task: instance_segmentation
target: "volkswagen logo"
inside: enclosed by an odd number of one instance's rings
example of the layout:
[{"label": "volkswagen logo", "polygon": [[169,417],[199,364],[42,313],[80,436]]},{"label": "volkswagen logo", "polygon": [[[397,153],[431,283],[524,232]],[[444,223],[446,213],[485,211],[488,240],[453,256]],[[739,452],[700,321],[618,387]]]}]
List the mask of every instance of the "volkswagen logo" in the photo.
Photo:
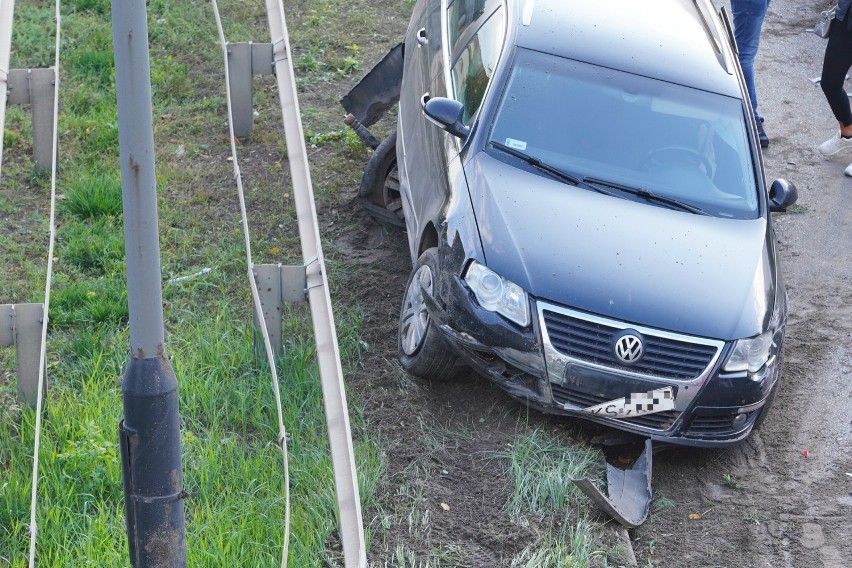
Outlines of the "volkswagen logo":
[{"label": "volkswagen logo", "polygon": [[636,332],[631,330],[627,330],[616,335],[613,342],[613,353],[620,362],[627,365],[631,365],[637,363],[642,357],[644,353],[644,347],[642,337]]}]

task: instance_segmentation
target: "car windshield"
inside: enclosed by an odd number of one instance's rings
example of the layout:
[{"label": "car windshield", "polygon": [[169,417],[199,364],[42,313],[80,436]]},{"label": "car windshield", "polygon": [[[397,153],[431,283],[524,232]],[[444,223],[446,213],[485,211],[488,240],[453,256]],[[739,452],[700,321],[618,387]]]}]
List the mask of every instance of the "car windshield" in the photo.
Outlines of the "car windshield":
[{"label": "car windshield", "polygon": [[[692,205],[710,215],[741,219],[756,218],[758,213],[757,185],[748,142],[743,102],[738,99],[528,50],[519,50],[490,135],[490,141],[533,156],[580,179],[591,178],[646,191]],[[492,149],[503,156],[508,154]]]}]

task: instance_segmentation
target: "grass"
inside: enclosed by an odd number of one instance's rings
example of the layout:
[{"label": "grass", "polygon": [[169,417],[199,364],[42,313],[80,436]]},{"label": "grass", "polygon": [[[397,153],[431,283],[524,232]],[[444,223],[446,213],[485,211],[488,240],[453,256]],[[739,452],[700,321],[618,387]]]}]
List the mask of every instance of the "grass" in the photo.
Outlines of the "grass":
[{"label": "grass", "polygon": [[510,450],[497,453],[497,457],[507,459],[508,472],[512,481],[512,492],[507,508],[511,515],[516,517],[523,514],[552,515],[564,511],[579,501],[583,495],[569,480],[575,478],[587,477],[598,478],[602,473],[596,470],[603,461],[598,450],[560,439],[537,429],[517,439]]},{"label": "grass", "polygon": [[602,553],[592,551],[594,526],[586,520],[582,519],[573,525],[565,523],[560,527],[552,527],[543,534],[538,542],[531,544],[512,560],[511,568],[581,568],[590,565],[594,558]]},{"label": "grass", "polygon": [[[221,54],[208,1],[151,0],[148,4],[163,294],[168,355],[179,382],[184,484],[196,496],[186,501],[188,566],[279,566],[283,533],[283,473],[269,370],[255,357],[244,253],[228,147]],[[128,318],[110,10],[107,0],[74,0],[63,4],[63,32],[58,231],[48,346],[48,380],[40,457],[38,566],[127,566],[123,495],[117,449],[117,425],[122,415],[120,382],[128,357]],[[326,85],[356,77],[382,54],[382,41],[394,45],[401,30],[385,31],[375,24],[390,10],[406,22],[414,1],[302,0],[286,7],[299,85],[307,99],[302,105],[305,132],[318,199],[329,204],[357,187],[358,173],[369,153],[351,131],[341,127],[337,96],[320,93]],[[289,566],[338,566],[342,563],[327,434],[307,307],[283,306],[285,347],[277,364],[289,437],[292,513]],[[502,459],[513,479],[507,509],[517,521],[540,526],[539,538],[519,553],[512,566],[584,566],[596,562],[593,522],[564,513],[582,501],[566,478],[594,471],[595,453],[535,429],[522,432]],[[32,134],[26,109],[8,109],[0,199],[0,302],[43,301],[49,179],[33,168],[29,155]],[[240,145],[256,262],[301,262],[274,79],[256,77],[254,136]],[[13,350],[0,350],[0,568],[26,566],[34,412],[14,403]],[[390,482],[407,506],[402,512],[384,510],[376,487],[388,468],[382,445],[361,408],[350,408],[367,542],[389,543],[386,532],[403,525],[416,544],[429,535],[433,522],[420,479],[431,473],[418,462]],[[53,6],[22,0],[16,6],[11,67],[45,67],[53,64]],[[395,539],[373,566],[425,567],[462,566],[463,551],[455,544],[430,541],[429,551]],[[230,41],[269,41],[262,2],[220,1],[226,36]],[[360,338],[365,314],[358,304],[334,305],[344,370],[350,372],[367,346]],[[458,448],[469,433],[421,423],[425,447]],[[327,254],[333,297],[350,269],[331,249]],[[421,388],[396,366],[396,387],[401,394]]]},{"label": "grass", "polygon": [[536,428],[519,435],[510,449],[493,455],[505,461],[510,487],[510,495],[506,507],[511,517],[523,525],[536,523],[540,525],[537,540],[531,543],[512,559],[512,568],[580,568],[593,565],[599,560],[606,565],[608,552],[596,549],[595,536],[600,526],[586,517],[587,499],[569,480],[586,477],[600,479],[603,475],[603,459],[599,451],[583,444],[555,436]]},{"label": "grass", "polygon": [[731,474],[726,473],[722,475],[722,481],[723,485],[729,488],[739,491],[747,491],[748,486],[736,480]]},{"label": "grass", "polygon": [[[209,2],[148,2],[163,280],[212,268],[201,276],[164,287],[168,355],[179,382],[184,485],[195,496],[185,502],[189,566],[279,566],[284,520],[284,478],[269,371],[255,356],[242,238],[234,211],[235,188],[227,156],[221,59]],[[63,34],[58,226],[54,282],[51,300],[47,395],[41,440],[37,556],[38,566],[127,566],[123,493],[118,455],[117,426],[122,414],[120,382],[127,361],[128,311],[124,271],[124,247],[109,3],[101,0],[77,0],[63,5]],[[288,435],[292,515],[289,566],[340,566],[342,558],[337,531],[337,507],[319,378],[307,309],[285,306],[285,346],[278,365]],[[18,269],[0,272],[0,297],[3,301],[42,300],[48,179],[33,170],[28,155],[32,137],[26,110],[10,109],[5,135],[4,170],[0,198],[0,255]],[[4,350],[0,387],[0,566],[26,566],[34,412],[15,403],[14,357]],[[287,177],[280,165],[280,112],[267,84],[258,89],[258,104],[270,107],[256,126],[255,150],[266,154],[270,145],[277,168],[245,171],[260,262],[298,258],[298,238],[272,236],[263,222],[276,209]],[[52,65],[52,7],[25,0],[16,5],[12,67]],[[358,408],[350,410],[363,506],[375,508],[375,484],[386,468],[380,444]],[[328,28],[318,48],[325,58],[312,81],[353,73],[360,67],[359,50],[343,45]],[[229,35],[262,42],[265,20],[263,5],[222,2]],[[363,310],[356,306],[337,306],[338,337],[345,369],[351,369],[359,358]],[[348,132],[321,122],[317,120],[315,142],[332,152],[352,153],[356,144]],[[296,229],[292,207],[273,223]],[[328,17],[337,12],[338,1],[313,3]]]}]

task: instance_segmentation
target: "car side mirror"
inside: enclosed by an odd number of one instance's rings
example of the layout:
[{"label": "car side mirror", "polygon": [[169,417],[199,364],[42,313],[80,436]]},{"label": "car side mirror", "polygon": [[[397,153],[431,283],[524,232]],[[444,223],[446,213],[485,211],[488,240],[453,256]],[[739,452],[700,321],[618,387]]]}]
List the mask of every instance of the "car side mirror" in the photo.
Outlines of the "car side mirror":
[{"label": "car side mirror", "polygon": [[462,103],[452,99],[441,97],[429,98],[423,108],[424,113],[428,120],[429,120],[447,132],[459,138],[466,138],[470,132],[470,128],[464,125],[463,121],[464,107]]},{"label": "car side mirror", "polygon": [[792,183],[784,179],[776,179],[771,185],[769,192],[769,206],[770,212],[785,212],[787,208],[795,204],[798,198],[798,194],[796,186]]}]

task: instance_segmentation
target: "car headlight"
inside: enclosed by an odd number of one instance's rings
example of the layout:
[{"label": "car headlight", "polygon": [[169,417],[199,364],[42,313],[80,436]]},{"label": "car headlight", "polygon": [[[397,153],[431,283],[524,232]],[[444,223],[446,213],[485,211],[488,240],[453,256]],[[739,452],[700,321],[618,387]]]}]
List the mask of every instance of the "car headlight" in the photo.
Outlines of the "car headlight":
[{"label": "car headlight", "polygon": [[724,367],[724,371],[728,372],[747,371],[753,373],[759,371],[769,360],[773,345],[774,334],[773,330],[769,330],[755,337],[737,340],[734,345],[732,352],[727,361]]},{"label": "car headlight", "polygon": [[519,286],[501,276],[480,263],[473,261],[465,273],[464,280],[473,292],[480,306],[486,310],[498,313],[513,322],[521,326],[527,326],[530,322],[528,301],[526,292]]},{"label": "car headlight", "polygon": [[737,340],[728,359],[723,368],[727,372],[736,372],[747,371],[755,374],[777,354],[783,334],[784,323],[782,316],[785,312],[786,302],[786,297],[780,301],[776,301],[768,330],[755,337]]}]

